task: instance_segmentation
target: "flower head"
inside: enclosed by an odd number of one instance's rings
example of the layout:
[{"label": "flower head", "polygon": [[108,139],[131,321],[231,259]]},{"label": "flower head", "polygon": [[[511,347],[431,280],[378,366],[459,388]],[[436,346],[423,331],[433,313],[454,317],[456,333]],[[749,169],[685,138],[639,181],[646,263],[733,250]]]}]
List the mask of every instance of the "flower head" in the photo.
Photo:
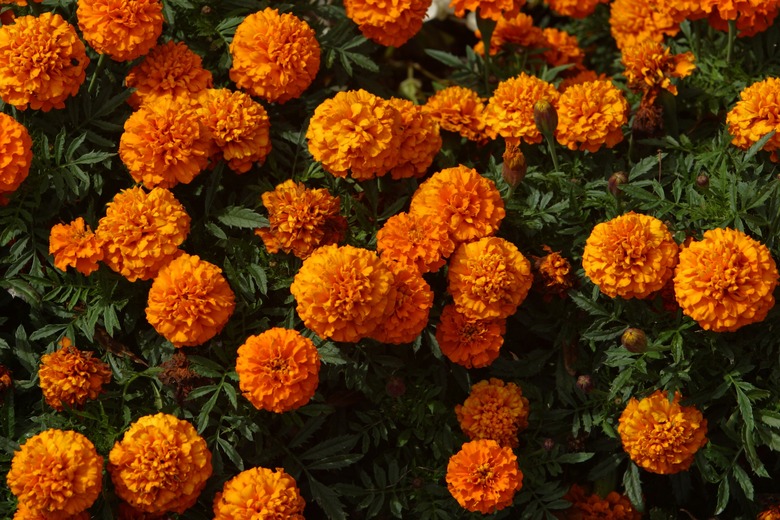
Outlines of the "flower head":
[{"label": "flower head", "polygon": [[0,396],[13,387],[14,382],[13,381],[11,372],[7,366],[0,364]]},{"label": "flower head", "polygon": [[392,168],[391,175],[393,179],[397,179],[415,177],[419,178],[424,176],[440,149],[442,144],[438,123],[433,119],[425,116],[422,108],[407,100],[391,97],[390,104],[397,109],[401,117],[403,131],[400,139],[398,164]]},{"label": "flower head", "polygon": [[435,272],[446,263],[445,258],[451,254],[454,248],[454,244],[449,237],[448,228],[440,221],[410,213],[399,213],[389,218],[377,233],[377,251],[385,262],[396,262],[417,269],[420,273]]},{"label": "flower head", "polygon": [[132,60],[148,53],[154,46],[163,29],[162,1],[158,0],[78,0],[77,14],[79,26],[85,39],[98,54],[106,54],[116,61],[122,62]]},{"label": "flower head", "polygon": [[121,441],[117,441],[109,454],[108,470],[118,496],[137,509],[149,513],[175,512],[181,514],[195,503],[212,472],[211,454],[204,440],[190,423],[168,414],[160,413],[142,417],[132,424],[125,433]]},{"label": "flower head", "polygon": [[680,262],[674,275],[674,289],[677,301],[685,314],[697,321],[702,328],[719,332],[736,330],[745,325],[762,321],[775,303],[773,294],[778,282],[778,272],[776,264],[768,248],[740,231],[732,229],[714,229],[705,232],[703,240],[692,242],[680,252]]},{"label": "flower head", "polygon": [[78,218],[69,224],[57,224],[51,228],[49,244],[49,253],[54,256],[54,266],[65,272],[69,266],[74,268],[83,275],[88,275],[98,269],[98,262],[103,259],[103,250],[95,235],[82,217]]},{"label": "flower head", "polygon": [[478,382],[472,386],[469,396],[462,405],[456,405],[455,411],[462,430],[471,440],[482,439],[492,439],[502,446],[517,447],[518,443],[518,433],[528,427],[529,404],[528,400],[522,396],[522,389],[513,383],[508,383],[496,378]]},{"label": "flower head", "polygon": [[623,140],[622,126],[627,123],[628,104],[623,94],[608,80],[597,80],[569,87],[561,96],[557,105],[559,120],[556,136],[559,143],[573,150],[585,150],[595,152],[605,145],[610,149]]},{"label": "flower head", "polygon": [[609,20],[610,29],[619,49],[626,48],[647,40],[662,42],[665,35],[674,36],[679,32],[679,22],[675,21],[672,10],[665,4],[656,0],[614,0],[611,5],[611,12]]},{"label": "flower head", "polygon": [[571,64],[577,67],[581,67],[586,54],[579,46],[578,38],[564,31],[553,28],[545,28],[542,33],[547,43],[542,45],[548,48],[543,54],[545,61],[552,66],[559,66]]},{"label": "flower head", "polygon": [[596,225],[587,240],[582,259],[582,264],[586,275],[605,294],[613,298],[619,296],[623,298],[644,298],[661,289],[674,273],[674,267],[677,262],[678,247],[664,223],[653,217],[630,212],[603,223]]},{"label": "flower head", "polygon": [[236,364],[236,371],[239,377],[239,386],[244,396],[258,409],[281,413],[296,409],[308,403],[315,393],[319,382],[320,359],[319,354],[313,342],[296,331],[282,328],[272,328],[259,335],[250,336],[239,348]]},{"label": "flower head", "polygon": [[[0,113],[0,204],[5,195],[15,192],[28,176],[32,160],[32,140],[26,128],[9,115]],[[0,90],[2,82],[0,79]]]},{"label": "flower head", "polygon": [[[47,514],[35,509],[31,509],[25,502],[18,502],[18,506],[15,512],[12,520],[50,520],[52,517]],[[74,515],[69,515],[61,520],[90,520],[91,516],[87,510],[86,510]]]},{"label": "flower head", "polygon": [[99,495],[102,488],[102,478],[103,458],[99,455],[90,440],[80,433],[55,429],[49,429],[28,439],[14,455],[11,464],[11,468],[6,477],[9,488],[23,506],[32,513],[40,515],[48,520],[66,520],[84,511],[92,505]]},{"label": "flower head", "polygon": [[429,98],[423,108],[424,113],[434,119],[440,126],[444,130],[457,133],[469,140],[478,142],[486,140],[485,123],[483,114],[485,106],[483,101],[475,91],[467,88],[456,86],[451,86],[437,92]]},{"label": "flower head", "polygon": [[[490,39],[490,55],[496,55],[508,45],[531,49],[544,47],[546,43],[546,39],[541,29],[535,25],[532,17],[527,14],[521,12],[514,16],[506,18],[502,16],[498,20]],[[474,48],[475,52],[484,56],[484,41],[479,41]],[[481,31],[477,30],[476,35],[478,39],[482,39]]]},{"label": "flower head", "polygon": [[500,82],[488,103],[485,113],[485,119],[488,126],[488,132],[493,139],[499,135],[508,140],[523,140],[528,143],[541,143],[542,135],[539,131],[534,121],[534,104],[538,101],[544,99],[555,105],[558,99],[559,94],[553,85],[534,76],[530,76],[523,72],[519,76]]},{"label": "flower head", "polygon": [[562,93],[570,87],[574,85],[600,80],[610,80],[605,74],[598,74],[592,70],[581,68],[577,68],[573,73],[566,75],[559,85],[557,90]]},{"label": "flower head", "polygon": [[420,30],[431,0],[393,0],[389,2],[374,0],[345,0],[344,5],[348,17],[356,23],[364,36],[382,45],[398,47],[404,44]]},{"label": "flower head", "polygon": [[693,461],[695,453],[706,444],[707,423],[700,411],[693,406],[681,406],[679,402],[681,398],[679,391],[675,393],[673,401],[669,401],[667,391],[656,390],[653,394],[640,400],[632,397],[619,419],[618,431],[625,451],[636,464],[650,472],[658,474],[672,474],[687,470]]},{"label": "flower head", "polygon": [[271,102],[282,103],[298,97],[309,87],[318,72],[320,64],[320,47],[314,32],[306,22],[289,13],[279,14],[278,10],[269,7],[246,17],[237,28],[230,47],[232,66],[229,73],[231,78],[239,88],[247,91],[252,95]]},{"label": "flower head", "polygon": [[780,520],[780,505],[774,505],[760,512],[756,520]]},{"label": "flower head", "polygon": [[627,497],[613,491],[603,498],[597,494],[587,494],[585,489],[574,483],[564,498],[572,503],[571,508],[566,511],[565,518],[575,520],[593,519],[616,520],[641,520],[642,514],[635,509]]},{"label": "flower head", "polygon": [[561,16],[567,16],[572,18],[581,19],[586,17],[594,12],[599,3],[608,3],[610,0],[546,0],[547,3],[552,11]]},{"label": "flower head", "polygon": [[92,352],[78,350],[67,337],[61,340],[61,348],[53,353],[42,355],[38,374],[40,386],[46,403],[57,411],[62,411],[66,405],[72,408],[83,406],[87,401],[96,399],[103,390],[103,386],[111,381],[111,370],[108,365],[99,359],[92,357]]},{"label": "flower head", "polygon": [[376,329],[371,333],[371,337],[383,343],[392,344],[410,343],[418,337],[428,323],[429,312],[432,306],[434,296],[428,284],[416,268],[391,261],[384,262],[394,274],[395,300],[394,305]]},{"label": "flower head", "polygon": [[519,12],[520,8],[526,3],[526,0],[450,0],[450,6],[454,8],[456,16],[463,17],[466,10],[475,11],[482,18],[488,18],[494,20],[498,20],[502,17],[509,18],[516,16]]},{"label": "flower head", "polygon": [[[736,20],[737,37],[751,37],[772,27],[780,11],[780,7],[776,0],[767,1],[745,0],[716,0],[716,4],[707,18],[711,26],[721,31],[728,31],[729,20]],[[712,0],[702,2],[703,7],[708,7]],[[699,10],[696,15],[702,15]]]},{"label": "flower head", "polygon": [[727,115],[726,120],[729,132],[733,137],[732,143],[742,149],[746,150],[771,131],[779,132],[768,140],[762,149],[773,153],[771,157],[773,161],[779,160],[777,151],[780,146],[780,95],[778,91],[780,87],[780,78],[768,78],[762,81],[754,83],[740,92],[740,99]]},{"label": "flower head", "polygon": [[436,329],[436,339],[443,354],[451,361],[467,368],[482,368],[490,365],[498,356],[503,342],[506,329],[506,319],[492,319],[480,320],[471,318],[464,314],[458,312],[454,304],[449,304],[444,307],[441,314],[440,321]]},{"label": "flower head", "polygon": [[625,75],[629,82],[629,86],[634,90],[644,92],[647,97],[654,99],[663,88],[676,96],[677,90],[675,85],[671,83],[671,78],[682,78],[691,74],[696,67],[693,62],[694,57],[692,52],[675,55],[671,54],[669,48],[664,47],[661,43],[651,40],[647,40],[636,45],[623,49],[622,60],[625,67]]},{"label": "flower head", "polygon": [[84,46],[74,28],[59,15],[47,12],[37,17],[25,16],[17,18],[14,24],[0,26],[0,99],[22,110],[30,108],[47,112],[53,108],[64,108],[64,100],[76,94],[85,79],[85,69],[89,63]]},{"label": "flower head", "polygon": [[547,300],[553,296],[564,296],[574,285],[575,279],[570,262],[558,252],[555,252],[547,246],[543,246],[547,254],[542,257],[534,257],[534,271],[535,277],[534,281],[539,291],[544,295]]},{"label": "flower head", "polygon": [[462,507],[470,511],[488,514],[505,508],[511,505],[515,494],[522,486],[523,475],[518,466],[516,457],[511,448],[500,446],[496,441],[482,439],[465,443],[459,452],[451,457],[447,469],[446,480],[449,491]]},{"label": "flower head", "polygon": [[294,520],[304,520],[303,511],[305,506],[305,502],[298,489],[296,481],[281,468],[274,470],[261,467],[256,467],[240,473],[226,483],[221,491],[215,498],[213,507],[214,513],[214,520],[249,520],[260,518]]}]

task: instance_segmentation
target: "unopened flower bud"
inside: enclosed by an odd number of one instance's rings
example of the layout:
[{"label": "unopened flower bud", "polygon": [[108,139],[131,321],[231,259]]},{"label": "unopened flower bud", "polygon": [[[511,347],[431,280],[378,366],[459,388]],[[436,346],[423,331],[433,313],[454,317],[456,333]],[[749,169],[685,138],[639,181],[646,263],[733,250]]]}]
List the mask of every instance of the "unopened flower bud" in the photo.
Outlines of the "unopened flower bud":
[{"label": "unopened flower bud", "polygon": [[546,99],[541,99],[534,104],[534,119],[537,129],[548,139],[552,139],[554,133],[558,125],[558,116],[555,107]]},{"label": "unopened flower bud", "polygon": [[621,342],[624,347],[631,352],[636,353],[640,353],[644,352],[647,346],[647,338],[645,332],[637,328],[629,328],[621,335]]},{"label": "unopened flower bud", "polygon": [[620,186],[628,183],[628,178],[625,172],[619,171],[614,173],[609,177],[608,182],[608,190],[612,195],[617,197],[621,192]]},{"label": "unopened flower bud", "polygon": [[709,178],[705,173],[701,173],[697,176],[696,181],[696,185],[701,188],[707,188],[709,185]]},{"label": "unopened flower bud", "polygon": [[585,393],[590,393],[594,387],[592,379],[590,375],[580,375],[578,378],[576,383],[577,387]]},{"label": "unopened flower bud", "polygon": [[208,15],[212,13],[212,9],[210,6],[206,5],[204,5],[201,10],[201,13],[204,15]]},{"label": "unopened flower bud", "polygon": [[416,103],[421,98],[422,86],[422,82],[416,78],[411,77],[402,81],[399,86],[399,93],[404,97]]},{"label": "unopened flower bud", "polygon": [[554,448],[555,444],[554,440],[551,438],[545,438],[542,445],[544,450],[549,452],[550,451]]},{"label": "unopened flower bud", "polygon": [[400,397],[406,393],[406,387],[403,379],[397,376],[393,376],[388,379],[386,386],[386,391],[389,396],[396,398]]},{"label": "unopened flower bud", "polygon": [[518,144],[513,144],[507,143],[503,156],[502,177],[513,190],[525,177],[527,170],[526,160]]}]

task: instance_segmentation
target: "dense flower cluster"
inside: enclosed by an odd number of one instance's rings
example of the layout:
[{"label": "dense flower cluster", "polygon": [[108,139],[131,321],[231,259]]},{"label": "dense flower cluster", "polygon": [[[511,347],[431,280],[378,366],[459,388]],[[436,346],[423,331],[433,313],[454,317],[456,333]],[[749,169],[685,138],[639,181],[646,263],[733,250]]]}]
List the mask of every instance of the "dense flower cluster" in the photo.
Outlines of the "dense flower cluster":
[{"label": "dense flower cluster", "polygon": [[777,151],[780,146],[780,95],[778,91],[780,87],[780,79],[771,77],[762,81],[752,84],[740,93],[740,99],[726,117],[729,132],[733,137],[732,143],[738,147],[747,150],[764,136],[772,131],[778,132],[768,140],[762,149],[771,152],[772,161],[778,161],[778,155]]},{"label": "dense flower cluster", "polygon": [[225,483],[222,490],[215,498],[213,507],[214,515],[214,520],[251,520],[259,518],[267,519],[304,520],[303,512],[305,503],[295,480],[281,468],[274,470],[261,467],[256,467],[240,473]]},{"label": "dense flower cluster", "polygon": [[163,25],[162,2],[158,0],[78,0],[77,14],[79,26],[85,39],[93,49],[99,53],[108,55],[114,60],[122,62],[132,60],[148,53],[155,45],[162,32]]},{"label": "dense flower cluster", "polygon": [[669,49],[657,41],[648,40],[623,50],[622,62],[625,67],[625,75],[629,82],[629,87],[636,91],[643,92],[646,98],[653,99],[664,89],[677,96],[677,88],[670,80],[674,78],[683,78],[691,74],[696,67],[693,62],[694,57],[692,52],[672,55]]},{"label": "dense flower cluster", "polygon": [[484,320],[474,319],[457,311],[455,305],[449,304],[443,308],[439,323],[436,329],[436,339],[443,354],[450,360],[467,368],[482,368],[490,365],[499,355],[500,349],[503,344],[506,325],[506,319],[488,319]]},{"label": "dense flower cluster", "polygon": [[661,2],[654,1],[620,0],[614,0],[611,4],[611,13],[609,21],[611,32],[617,44],[618,48],[623,49],[648,40],[662,42],[665,35],[674,36],[679,32],[679,22],[675,21],[670,8]]},{"label": "dense flower cluster", "polygon": [[414,177],[423,177],[441,148],[442,142],[437,122],[432,118],[427,117],[420,106],[414,104],[410,101],[398,98],[391,98],[390,103],[399,113],[401,117],[402,133],[399,145],[399,157],[396,164],[390,172],[393,179],[398,179]]},{"label": "dense flower cluster", "polygon": [[398,47],[404,44],[421,29],[425,15],[432,0],[393,0],[389,2],[374,0],[345,0],[344,5],[348,17],[356,23],[364,36],[382,45]]},{"label": "dense flower cluster", "polygon": [[522,396],[522,390],[515,383],[508,383],[496,378],[475,383],[472,387],[469,396],[462,405],[456,405],[455,411],[462,430],[471,440],[480,439],[489,439],[494,440],[502,446],[517,447],[518,443],[518,433],[528,427],[529,404],[528,400]]},{"label": "dense flower cluster", "polygon": [[598,80],[568,87],[558,101],[557,107],[559,122],[556,133],[556,137],[559,143],[573,150],[587,150],[594,153],[604,145],[611,148],[623,140],[622,126],[628,122],[628,104],[623,94],[609,80]]},{"label": "dense flower cluster", "polygon": [[376,235],[377,251],[384,260],[397,262],[415,268],[421,273],[434,272],[443,266],[455,247],[450,239],[448,229],[442,222],[425,216],[402,212],[390,217]]},{"label": "dense flower cluster", "polygon": [[49,252],[54,258],[54,266],[65,272],[68,267],[73,267],[79,272],[85,275],[89,275],[98,269],[98,262],[103,259],[103,250],[95,235],[82,217],[78,218],[69,224],[57,224],[51,228],[49,243]]},{"label": "dense flower cluster", "polygon": [[385,317],[371,334],[372,338],[387,344],[399,344],[412,342],[417,338],[428,323],[429,312],[433,304],[434,294],[420,272],[416,268],[386,260],[385,264],[393,272],[394,278],[393,284],[395,295],[394,305],[389,308]]},{"label": "dense flower cluster", "polygon": [[627,497],[614,491],[610,492],[603,498],[596,493],[590,494],[581,486],[574,483],[564,498],[572,503],[571,509],[566,510],[564,518],[574,520],[641,520],[642,514],[636,510]]},{"label": "dense flower cluster", "polygon": [[519,76],[503,81],[497,87],[489,101],[485,113],[485,118],[489,134],[493,138],[499,135],[510,141],[517,141],[522,140],[528,143],[538,143],[542,142],[542,136],[534,121],[534,105],[537,101],[546,100],[554,105],[558,101],[559,94],[553,85],[536,77],[522,72]]},{"label": "dense flower cluster", "polygon": [[0,205],[4,205],[6,196],[16,191],[22,183],[28,176],[32,160],[32,140],[26,128],[9,115],[0,113]]},{"label": "dense flower cluster", "polygon": [[60,343],[62,348],[52,353],[42,355],[38,374],[40,387],[47,404],[58,411],[63,411],[65,406],[73,408],[83,406],[87,401],[96,399],[103,390],[103,386],[109,383],[111,379],[111,370],[108,365],[99,359],[91,357],[94,353],[77,349],[68,338],[63,338]]},{"label": "dense flower cluster", "polygon": [[443,130],[457,133],[469,140],[478,142],[485,141],[487,137],[485,130],[486,126],[483,113],[485,109],[484,102],[475,91],[464,87],[456,86],[451,86],[438,91],[429,98],[423,107],[423,111],[437,122]]}]

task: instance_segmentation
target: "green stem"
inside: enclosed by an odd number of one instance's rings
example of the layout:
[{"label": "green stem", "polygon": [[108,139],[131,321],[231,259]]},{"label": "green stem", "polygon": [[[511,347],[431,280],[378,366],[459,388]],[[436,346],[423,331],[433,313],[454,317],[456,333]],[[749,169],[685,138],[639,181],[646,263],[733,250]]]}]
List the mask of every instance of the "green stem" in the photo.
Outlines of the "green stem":
[{"label": "green stem", "polygon": [[91,94],[93,93],[96,86],[96,81],[98,77],[103,71],[105,67],[106,63],[106,54],[101,54],[98,60],[98,63],[94,71],[89,84],[88,89],[88,93]]},{"label": "green stem", "polygon": [[545,136],[546,141],[548,146],[548,149],[552,158],[555,170],[556,171],[561,171],[560,168],[554,141],[553,142],[552,136]]},{"label": "green stem", "polygon": [[726,58],[727,64],[731,64],[733,53],[734,44],[736,39],[736,20],[728,20],[728,33],[727,52],[727,56]]}]

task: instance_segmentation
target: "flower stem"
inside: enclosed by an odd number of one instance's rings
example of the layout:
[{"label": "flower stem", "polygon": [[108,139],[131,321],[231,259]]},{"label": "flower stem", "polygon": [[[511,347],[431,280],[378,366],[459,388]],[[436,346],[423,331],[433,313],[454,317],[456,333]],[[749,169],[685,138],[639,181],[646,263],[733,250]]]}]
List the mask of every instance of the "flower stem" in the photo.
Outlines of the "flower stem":
[{"label": "flower stem", "polygon": [[556,171],[561,171],[560,168],[556,150],[555,148],[555,144],[551,136],[545,136],[546,141],[548,146],[548,149],[552,158],[555,170]]},{"label": "flower stem", "polygon": [[93,93],[96,86],[96,81],[97,77],[101,74],[105,67],[106,61],[106,54],[101,54],[98,60],[97,65],[90,80],[88,88],[88,93],[91,94]]},{"label": "flower stem", "polygon": [[736,20],[728,20],[728,31],[727,52],[727,56],[726,58],[727,64],[731,64],[733,54],[733,50],[736,37]]}]

